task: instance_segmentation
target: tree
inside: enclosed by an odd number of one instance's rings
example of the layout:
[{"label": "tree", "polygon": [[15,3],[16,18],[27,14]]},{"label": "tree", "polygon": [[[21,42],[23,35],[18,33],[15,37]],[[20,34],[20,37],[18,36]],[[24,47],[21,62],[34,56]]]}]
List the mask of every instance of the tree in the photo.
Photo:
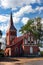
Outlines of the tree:
[{"label": "tree", "polygon": [[26,24],[20,28],[22,29],[19,30],[19,32],[23,33],[27,32],[25,33],[29,32],[32,32],[32,29],[31,24],[35,21],[31,20],[28,20],[27,24]]},{"label": "tree", "polygon": [[0,29],[0,39],[2,36],[2,31]]},{"label": "tree", "polygon": [[37,39],[40,39],[40,35],[41,27],[41,18],[37,17],[39,18],[35,18],[35,19],[37,23],[37,25],[34,24],[34,19],[28,20],[27,24],[21,27],[21,29],[19,31],[23,33],[26,33],[24,32],[29,33],[30,31],[30,42],[31,40],[31,32],[36,40],[36,44],[37,43]]},{"label": "tree", "polygon": [[37,24],[37,28],[38,36],[39,42],[37,43],[40,43],[41,31],[41,26],[42,26],[41,22],[41,18],[39,16],[37,19],[36,17]]},{"label": "tree", "polygon": [[34,21],[33,18],[32,20],[28,20],[27,24],[24,25],[24,27],[23,25],[19,31],[20,32],[25,33],[23,34],[27,33],[27,37],[29,32],[30,34],[30,44],[31,42],[31,33],[33,32],[32,29],[31,25]]}]

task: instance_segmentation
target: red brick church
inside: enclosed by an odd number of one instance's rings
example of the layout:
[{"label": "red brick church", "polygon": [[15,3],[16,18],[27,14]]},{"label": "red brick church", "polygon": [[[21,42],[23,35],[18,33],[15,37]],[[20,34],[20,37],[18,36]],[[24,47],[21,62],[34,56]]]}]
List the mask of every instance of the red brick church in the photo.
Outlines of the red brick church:
[{"label": "red brick church", "polygon": [[[30,33],[26,34],[22,35],[24,36],[17,37],[17,30],[14,25],[13,23],[12,14],[11,12],[10,21],[9,28],[7,29],[6,36],[6,44],[5,55],[8,56],[25,56],[34,55],[38,55],[39,49],[37,45],[36,41],[33,36],[31,32],[31,36]],[[30,39],[30,35],[31,37],[31,42]]]}]

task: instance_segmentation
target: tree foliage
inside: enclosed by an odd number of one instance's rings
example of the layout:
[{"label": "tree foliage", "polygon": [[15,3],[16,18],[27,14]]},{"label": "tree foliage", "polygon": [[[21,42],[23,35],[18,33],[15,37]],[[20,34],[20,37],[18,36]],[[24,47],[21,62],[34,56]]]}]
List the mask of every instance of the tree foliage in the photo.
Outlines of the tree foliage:
[{"label": "tree foliage", "polygon": [[31,20],[28,20],[27,25],[26,23],[23,27],[22,25],[21,29],[18,31],[23,33],[28,32],[32,32],[32,29],[31,24],[35,21]]},{"label": "tree foliage", "polygon": [[32,19],[28,20],[27,24],[26,24],[20,28],[22,29],[19,30],[19,32],[23,33],[27,32],[25,33],[29,32],[33,33],[34,37],[37,39],[41,38],[40,37],[41,25],[41,18],[39,17],[37,18],[35,18],[37,24],[36,25],[32,24],[34,23],[34,19]]},{"label": "tree foliage", "polygon": [[2,31],[0,29],[0,39],[2,36]]}]

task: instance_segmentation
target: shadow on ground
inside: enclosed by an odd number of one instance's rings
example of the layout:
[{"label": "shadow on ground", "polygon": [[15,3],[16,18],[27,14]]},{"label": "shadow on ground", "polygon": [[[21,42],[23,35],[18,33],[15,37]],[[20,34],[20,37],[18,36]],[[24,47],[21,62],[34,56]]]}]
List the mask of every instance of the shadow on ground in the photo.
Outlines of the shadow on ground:
[{"label": "shadow on ground", "polygon": [[20,60],[8,57],[0,57],[0,62],[13,62],[20,61]]}]

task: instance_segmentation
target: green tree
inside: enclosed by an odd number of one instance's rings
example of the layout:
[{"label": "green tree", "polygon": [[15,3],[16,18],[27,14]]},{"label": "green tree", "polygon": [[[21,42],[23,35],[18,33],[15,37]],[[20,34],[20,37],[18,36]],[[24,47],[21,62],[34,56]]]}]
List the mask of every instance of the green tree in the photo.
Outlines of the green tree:
[{"label": "green tree", "polygon": [[2,31],[0,29],[0,39],[2,36]]},{"label": "green tree", "polygon": [[31,32],[36,40],[36,44],[37,43],[37,39],[40,39],[40,35],[41,27],[41,18],[39,17],[37,18],[35,18],[36,22],[37,22],[37,25],[35,27],[34,20],[34,19],[33,19],[29,20],[28,21],[26,25],[22,26],[20,30],[19,31],[19,32],[24,33],[26,32],[28,34],[30,31],[30,42],[31,40]]},{"label": "green tree", "polygon": [[26,24],[20,28],[22,29],[19,30],[19,32],[23,33],[27,32],[25,33],[29,32],[32,32],[32,29],[31,24],[35,21],[31,20],[28,20],[27,24]]},{"label": "green tree", "polygon": [[[26,32],[28,36],[29,31],[30,33],[30,41],[31,41],[31,33],[33,32],[32,29],[31,25],[34,21],[33,18],[32,20],[28,20],[27,24],[21,27],[22,28],[18,31],[23,33],[25,34]],[[31,42],[30,42],[30,43],[31,43]]]},{"label": "green tree", "polygon": [[39,16],[37,19],[36,17],[37,24],[37,28],[38,36],[39,42],[37,43],[40,43],[41,31],[41,26],[42,26],[41,22],[41,18]]}]

